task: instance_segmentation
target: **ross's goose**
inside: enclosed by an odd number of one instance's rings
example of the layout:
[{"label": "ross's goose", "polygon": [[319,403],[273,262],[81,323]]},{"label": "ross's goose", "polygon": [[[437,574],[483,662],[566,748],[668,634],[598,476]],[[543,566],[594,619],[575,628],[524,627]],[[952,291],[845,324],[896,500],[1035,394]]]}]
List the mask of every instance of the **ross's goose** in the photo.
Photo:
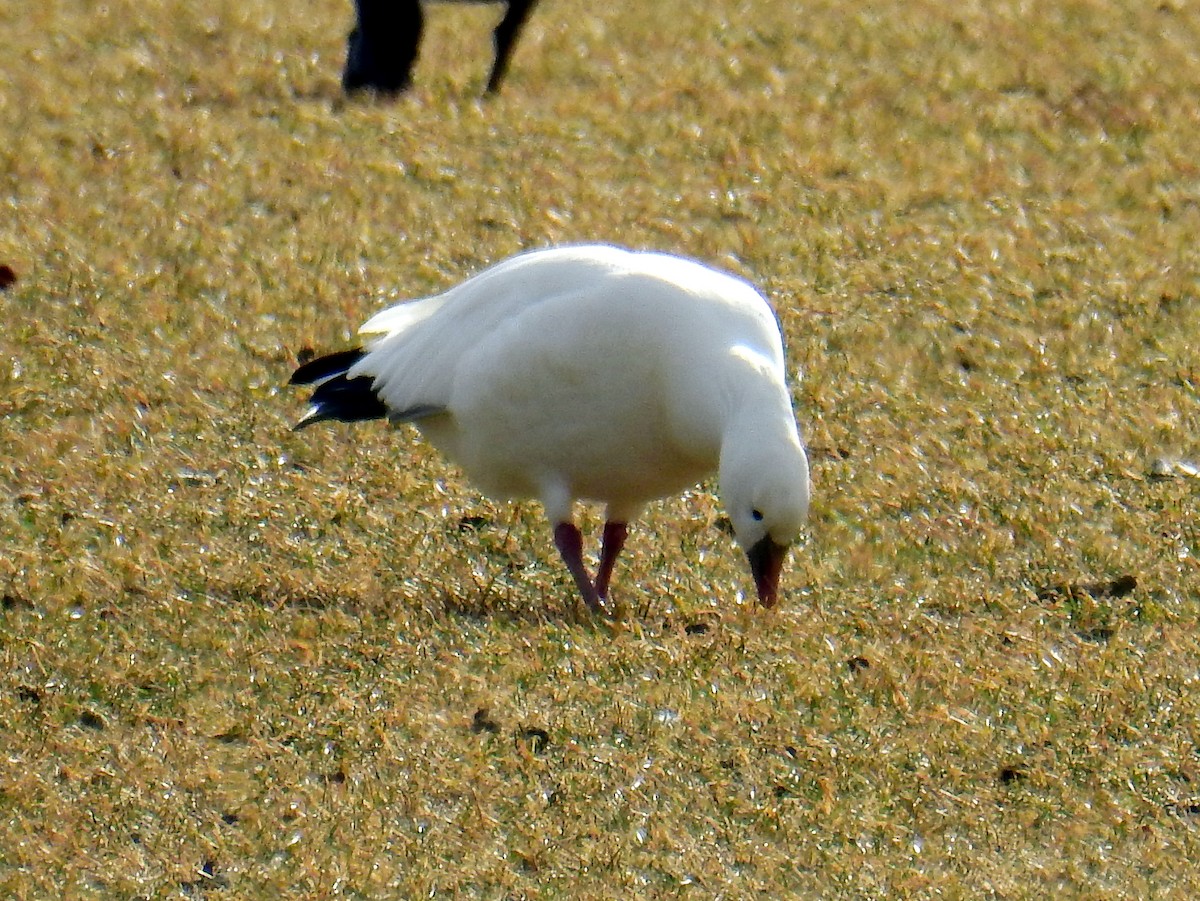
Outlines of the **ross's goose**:
[{"label": "ross's goose", "polygon": [[[348,421],[382,418],[413,424],[487,494],[501,499],[536,498],[544,505],[560,553],[588,607],[601,610],[628,526],[648,502],[682,491],[716,470],[720,494],[737,540],[748,557],[759,599],[768,608],[776,602],[785,553],[803,525],[809,506],[809,468],[785,382],[782,342],[776,319],[764,298],[747,282],[682,257],[590,244],[527,252],[503,261],[438,296],[402,303],[378,313],[361,327],[365,347],[318,358],[297,368],[291,383],[315,386],[311,407],[295,428],[330,419]],[[608,505],[596,579],[584,565],[581,533],[573,522],[573,504],[580,499]]]}]

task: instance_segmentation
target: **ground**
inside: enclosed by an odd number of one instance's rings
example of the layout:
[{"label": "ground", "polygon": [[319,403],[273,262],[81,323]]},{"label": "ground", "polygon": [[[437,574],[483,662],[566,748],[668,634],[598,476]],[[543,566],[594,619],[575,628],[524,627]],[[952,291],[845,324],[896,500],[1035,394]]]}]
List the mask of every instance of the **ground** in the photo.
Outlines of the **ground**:
[{"label": "ground", "polygon": [[[1200,890],[1200,526],[1200,373],[1200,12],[1185,2],[942,3],[925,0],[593,4],[545,0],[533,14],[500,97],[481,101],[497,7],[434,5],[413,91],[397,101],[343,100],[338,88],[350,2],[0,0],[0,267],[0,718],[0,889],[11,898],[1088,898],[1194,898]],[[437,292],[521,248],[597,239],[692,255],[761,284],[783,322],[797,415],[813,459],[814,510],[774,611],[760,610],[709,484],[654,508],[635,530],[616,582],[626,615],[614,623],[580,621],[537,505],[491,504],[406,429],[373,424],[289,432],[305,398],[284,386],[299,353],[342,347],[358,323],[390,300]]]}]

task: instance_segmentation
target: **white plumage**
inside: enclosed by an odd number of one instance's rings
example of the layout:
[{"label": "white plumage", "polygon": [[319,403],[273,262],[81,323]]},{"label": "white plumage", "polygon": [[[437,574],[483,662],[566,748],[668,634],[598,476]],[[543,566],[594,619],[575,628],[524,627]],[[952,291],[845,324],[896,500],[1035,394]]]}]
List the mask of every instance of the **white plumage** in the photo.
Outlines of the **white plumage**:
[{"label": "white plumage", "polygon": [[[776,320],[766,300],[747,282],[683,258],[590,244],[530,252],[507,259],[440,295],[397,305],[374,316],[360,329],[366,348],[333,354],[305,364],[293,375],[292,383],[316,385],[311,408],[296,428],[325,419],[355,420],[384,417],[413,423],[484,492],[496,498],[537,498],[545,507],[558,547],[587,605],[601,608],[627,528],[650,501],[679,492],[718,471],[721,496],[738,540],[749,557],[761,603],[774,604],[784,556],[806,518],[809,501],[809,469],[785,382],[782,342]],[[582,561],[582,539],[571,518],[576,500],[601,502],[608,507],[599,570],[594,580]]]}]

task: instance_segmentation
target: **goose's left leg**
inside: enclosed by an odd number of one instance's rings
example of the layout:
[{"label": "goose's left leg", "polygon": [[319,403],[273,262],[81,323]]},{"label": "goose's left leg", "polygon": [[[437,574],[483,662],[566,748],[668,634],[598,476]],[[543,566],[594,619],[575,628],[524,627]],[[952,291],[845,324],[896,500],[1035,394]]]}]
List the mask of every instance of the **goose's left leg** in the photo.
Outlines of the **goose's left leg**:
[{"label": "goose's left leg", "polygon": [[622,549],[628,534],[628,528],[625,522],[606,521],[603,531],[602,547],[595,587],[596,591],[600,599],[607,599],[611,579],[617,559]]}]

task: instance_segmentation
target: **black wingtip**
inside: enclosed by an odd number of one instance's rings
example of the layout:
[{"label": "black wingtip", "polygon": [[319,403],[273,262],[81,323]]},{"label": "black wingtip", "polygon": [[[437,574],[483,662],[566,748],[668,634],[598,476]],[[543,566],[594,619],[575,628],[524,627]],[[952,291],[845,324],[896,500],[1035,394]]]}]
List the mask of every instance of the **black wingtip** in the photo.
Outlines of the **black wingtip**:
[{"label": "black wingtip", "polygon": [[305,362],[296,369],[289,380],[290,385],[303,385],[318,384],[345,373],[367,353],[360,347],[333,353]]},{"label": "black wingtip", "polygon": [[306,412],[292,427],[293,432],[299,431],[312,425],[325,420],[329,418],[323,412],[319,405],[312,405]]},{"label": "black wingtip", "polygon": [[289,379],[289,385],[315,385],[309,410],[292,429],[298,430],[321,421],[330,420],[353,422],[385,418],[388,414],[388,408],[374,393],[374,379],[366,375],[347,379],[346,372],[366,354],[361,347],[329,354],[306,362],[299,366]]},{"label": "black wingtip", "polygon": [[319,384],[312,396],[310,409],[296,425],[296,429],[325,420],[336,420],[346,422],[357,422],[385,418],[388,414],[388,407],[375,395],[372,377],[363,376],[348,380],[343,372],[327,377]]}]

